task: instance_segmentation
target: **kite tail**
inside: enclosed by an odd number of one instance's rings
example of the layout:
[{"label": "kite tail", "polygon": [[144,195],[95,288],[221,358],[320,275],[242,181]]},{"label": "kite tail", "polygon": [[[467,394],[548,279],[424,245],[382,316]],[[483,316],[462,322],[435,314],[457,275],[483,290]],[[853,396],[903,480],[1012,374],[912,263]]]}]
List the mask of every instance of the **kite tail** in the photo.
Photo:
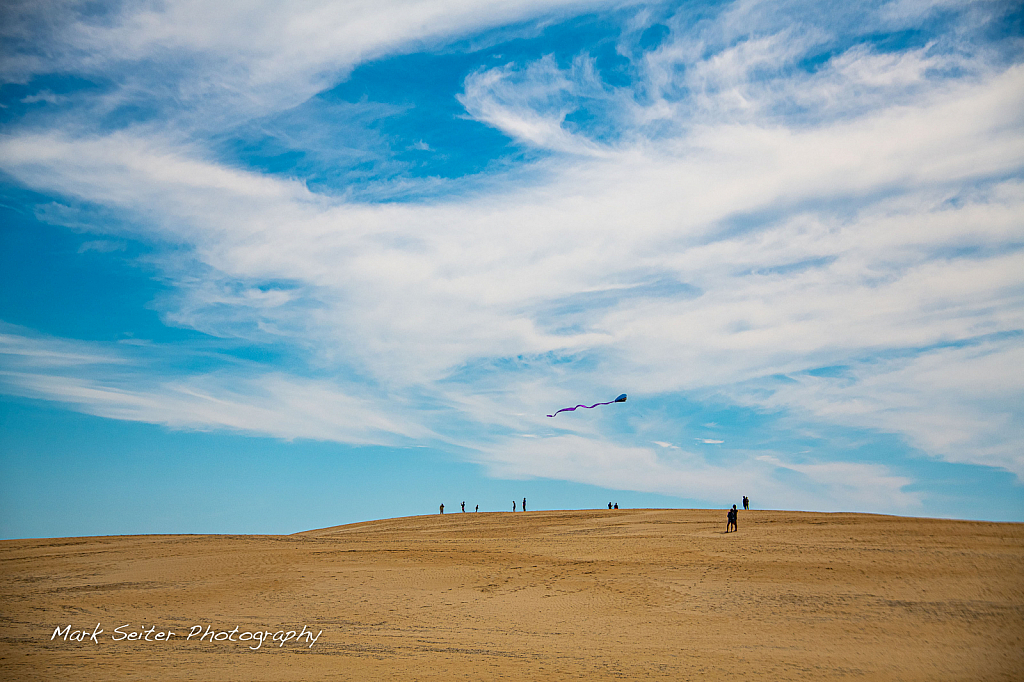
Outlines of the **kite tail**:
[{"label": "kite tail", "polygon": [[553,414],[547,415],[549,417],[553,417],[559,413],[565,411],[573,411],[578,408],[582,408],[591,409],[597,406],[602,405],[607,405],[611,404],[617,401],[611,401],[607,402],[603,402],[588,406],[586,405],[580,404],[573,407],[560,409]]}]

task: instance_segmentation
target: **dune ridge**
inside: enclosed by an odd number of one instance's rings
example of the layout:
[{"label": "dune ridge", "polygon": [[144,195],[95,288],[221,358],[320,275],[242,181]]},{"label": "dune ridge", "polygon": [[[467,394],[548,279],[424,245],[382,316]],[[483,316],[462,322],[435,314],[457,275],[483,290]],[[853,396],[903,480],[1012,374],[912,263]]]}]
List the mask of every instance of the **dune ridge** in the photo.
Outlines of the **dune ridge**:
[{"label": "dune ridge", "polygon": [[371,521],[280,536],[196,535],[124,536],[0,541],[0,619],[0,677],[13,680],[258,680],[721,679],[739,676],[772,680],[1020,680],[1024,669],[1024,524],[784,511],[740,511],[738,532],[726,534],[724,510],[605,510],[435,514]]}]

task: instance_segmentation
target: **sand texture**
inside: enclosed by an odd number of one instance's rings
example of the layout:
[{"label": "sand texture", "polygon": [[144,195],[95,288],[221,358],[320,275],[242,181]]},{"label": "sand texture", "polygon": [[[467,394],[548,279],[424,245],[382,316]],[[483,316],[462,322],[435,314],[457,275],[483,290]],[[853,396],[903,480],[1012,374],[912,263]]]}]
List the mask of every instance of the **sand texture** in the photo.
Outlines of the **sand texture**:
[{"label": "sand texture", "polygon": [[[601,510],[447,514],[376,521],[285,536],[129,536],[0,541],[0,677],[11,680],[844,680],[1024,680],[1024,525],[845,514],[740,511],[738,533],[725,534],[724,510]],[[114,640],[116,627],[123,633],[152,630],[149,640]],[[186,637],[199,624],[208,637]],[[170,640],[155,641],[156,634],[171,631]],[[71,627],[53,640],[55,628]]]}]

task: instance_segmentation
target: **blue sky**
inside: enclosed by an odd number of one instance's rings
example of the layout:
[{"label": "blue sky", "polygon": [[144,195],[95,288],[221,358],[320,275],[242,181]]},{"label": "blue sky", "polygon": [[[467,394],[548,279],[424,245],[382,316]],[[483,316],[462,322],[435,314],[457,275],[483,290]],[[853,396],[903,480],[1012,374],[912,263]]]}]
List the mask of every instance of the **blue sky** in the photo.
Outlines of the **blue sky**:
[{"label": "blue sky", "polygon": [[[595,2],[554,0],[252,3],[5,2],[0,36],[0,537],[132,533],[276,533],[467,506],[502,511],[526,495],[537,510],[605,506],[726,507],[749,495],[755,507],[1024,521],[1024,69],[1021,9],[1011,2]],[[628,402],[545,417],[560,407],[610,400],[625,391]]]}]

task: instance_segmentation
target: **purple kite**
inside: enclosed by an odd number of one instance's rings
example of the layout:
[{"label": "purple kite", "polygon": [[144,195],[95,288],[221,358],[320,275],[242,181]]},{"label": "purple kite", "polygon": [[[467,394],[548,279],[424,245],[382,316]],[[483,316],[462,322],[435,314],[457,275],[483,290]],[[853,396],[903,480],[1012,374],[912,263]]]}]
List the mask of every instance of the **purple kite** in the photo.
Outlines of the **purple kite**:
[{"label": "purple kite", "polygon": [[613,401],[597,403],[589,406],[580,404],[573,407],[564,408],[557,411],[553,414],[545,415],[549,417],[553,417],[559,413],[565,411],[573,411],[581,407],[591,409],[599,405],[608,405],[614,403],[619,403],[624,402],[628,399],[626,394],[622,394],[613,400]]}]

